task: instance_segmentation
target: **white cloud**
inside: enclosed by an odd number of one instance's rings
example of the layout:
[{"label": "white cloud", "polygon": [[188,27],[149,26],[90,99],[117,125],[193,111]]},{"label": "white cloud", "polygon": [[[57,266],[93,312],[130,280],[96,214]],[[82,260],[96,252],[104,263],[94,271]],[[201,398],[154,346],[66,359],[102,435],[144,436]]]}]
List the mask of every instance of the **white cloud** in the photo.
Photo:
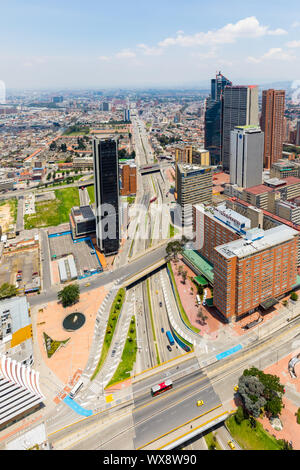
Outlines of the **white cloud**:
[{"label": "white cloud", "polygon": [[107,56],[101,56],[100,55],[99,60],[104,61],[109,61],[111,58]]},{"label": "white cloud", "polygon": [[150,47],[144,44],[139,44],[137,47],[141,50],[142,50],[144,55],[152,56],[156,56],[161,55],[163,51],[162,48],[152,47]]},{"label": "white cloud", "polygon": [[300,21],[296,21],[292,24],[292,28],[296,28],[300,27]]},{"label": "white cloud", "polygon": [[280,28],[272,30],[268,26],[264,26],[260,24],[256,17],[249,17],[244,19],[243,19],[234,24],[229,24],[215,31],[201,32],[191,35],[184,35],[183,31],[178,32],[176,37],[169,37],[158,43],[159,47],[167,47],[176,45],[184,47],[192,47],[201,45],[214,44],[234,43],[240,38],[256,38],[268,35],[276,36],[286,34],[288,33]]},{"label": "white cloud", "polygon": [[298,41],[294,40],[294,41],[289,42],[285,45],[287,45],[287,47],[292,48],[299,48],[300,46],[300,40]]},{"label": "white cloud", "polygon": [[191,53],[191,56],[200,59],[206,59],[215,58],[217,57],[216,48],[211,48],[213,49],[206,51],[208,52],[195,52]]},{"label": "white cloud", "polygon": [[116,58],[121,59],[128,59],[135,58],[137,54],[129,49],[123,49],[123,50],[116,54]]},{"label": "white cloud", "polygon": [[257,63],[257,64],[262,62],[265,60],[273,60],[290,61],[296,59],[296,57],[290,53],[288,52],[284,52],[282,48],[271,48],[271,49],[260,57],[257,58],[253,57],[249,57],[247,58],[247,62],[252,63]]}]

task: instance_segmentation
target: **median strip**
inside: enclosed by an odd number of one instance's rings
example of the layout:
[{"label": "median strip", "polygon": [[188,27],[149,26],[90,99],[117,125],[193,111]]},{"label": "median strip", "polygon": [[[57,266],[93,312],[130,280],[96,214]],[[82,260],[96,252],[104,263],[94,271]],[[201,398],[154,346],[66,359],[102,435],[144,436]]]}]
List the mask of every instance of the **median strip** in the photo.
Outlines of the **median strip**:
[{"label": "median strip", "polygon": [[125,289],[121,288],[115,298],[112,307],[111,307],[104,339],[100,358],[95,370],[90,380],[92,381],[96,377],[106,358],[111,344],[114,333],[118,320],[122,307],[125,297]]}]

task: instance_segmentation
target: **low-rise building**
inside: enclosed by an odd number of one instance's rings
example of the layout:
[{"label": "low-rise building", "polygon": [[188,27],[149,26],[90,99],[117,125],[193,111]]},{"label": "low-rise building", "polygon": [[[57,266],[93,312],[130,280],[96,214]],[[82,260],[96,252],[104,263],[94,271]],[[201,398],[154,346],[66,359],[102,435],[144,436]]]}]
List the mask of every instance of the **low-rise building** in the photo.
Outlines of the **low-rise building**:
[{"label": "low-rise building", "polygon": [[70,224],[72,232],[74,238],[82,237],[86,235],[91,234],[96,232],[96,219],[93,211],[90,206],[82,206],[80,207],[72,207],[70,215]]}]

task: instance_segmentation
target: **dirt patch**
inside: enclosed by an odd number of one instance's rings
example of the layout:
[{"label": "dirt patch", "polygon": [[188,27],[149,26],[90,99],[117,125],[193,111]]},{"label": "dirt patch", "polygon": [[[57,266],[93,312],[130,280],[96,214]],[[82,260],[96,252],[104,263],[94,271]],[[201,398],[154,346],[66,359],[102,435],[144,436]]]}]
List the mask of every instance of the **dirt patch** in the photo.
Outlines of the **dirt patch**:
[{"label": "dirt patch", "polygon": [[6,204],[0,205],[0,225],[2,228],[2,232],[4,233],[8,232],[10,227],[13,223],[14,221],[11,209],[11,206],[8,201]]}]

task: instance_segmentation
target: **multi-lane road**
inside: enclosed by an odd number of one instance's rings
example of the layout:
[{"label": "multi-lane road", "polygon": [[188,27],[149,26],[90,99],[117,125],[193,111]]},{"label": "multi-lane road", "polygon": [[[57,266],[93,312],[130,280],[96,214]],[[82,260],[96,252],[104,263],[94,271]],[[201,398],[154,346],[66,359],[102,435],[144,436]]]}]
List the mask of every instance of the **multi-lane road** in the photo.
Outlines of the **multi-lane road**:
[{"label": "multi-lane road", "polygon": [[[267,367],[299,347],[299,334],[300,320],[297,319],[276,332],[256,342],[235,355],[222,361],[218,361],[201,370],[197,360],[185,356],[182,363],[155,371],[149,376],[135,380],[132,387],[133,399],[99,415],[103,419],[105,415],[109,414],[109,419],[102,423],[98,422],[97,427],[92,434],[88,432],[89,427],[97,420],[95,415],[80,424],[76,423],[49,436],[54,448],[59,444],[60,448],[79,448],[83,449],[100,448],[116,449],[145,448],[152,441],[180,426],[192,419],[205,413],[222,403],[226,405],[229,412],[234,394],[233,388],[244,369],[253,365],[262,368]],[[152,386],[165,380],[170,377],[173,382],[173,389],[156,397],[152,397],[150,391]],[[195,405],[198,399],[203,400],[204,404],[200,409]],[[223,442],[225,446],[227,438],[224,434]],[[123,429],[127,429],[126,438]],[[74,437],[73,442],[69,435]]]}]

